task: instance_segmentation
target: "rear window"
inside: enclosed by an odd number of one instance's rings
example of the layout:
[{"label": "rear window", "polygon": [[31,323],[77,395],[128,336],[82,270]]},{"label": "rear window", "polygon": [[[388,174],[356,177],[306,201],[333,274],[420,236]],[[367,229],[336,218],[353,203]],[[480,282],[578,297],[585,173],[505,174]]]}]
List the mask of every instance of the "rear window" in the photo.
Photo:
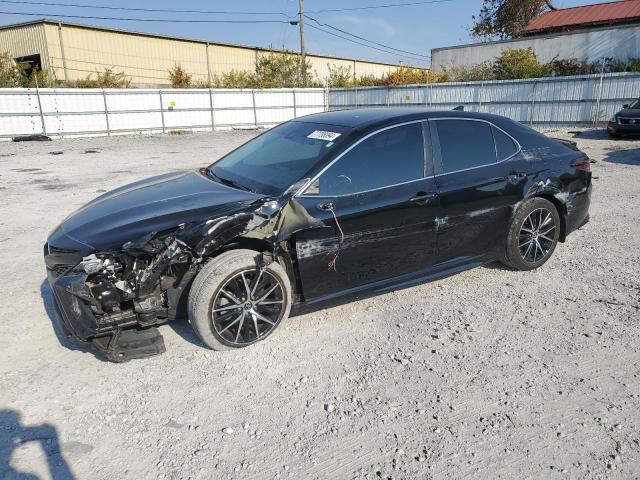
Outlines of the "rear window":
[{"label": "rear window", "polygon": [[441,153],[444,173],[448,173],[486,165],[496,162],[496,150],[490,124],[480,121],[452,119],[448,120],[435,120]]}]

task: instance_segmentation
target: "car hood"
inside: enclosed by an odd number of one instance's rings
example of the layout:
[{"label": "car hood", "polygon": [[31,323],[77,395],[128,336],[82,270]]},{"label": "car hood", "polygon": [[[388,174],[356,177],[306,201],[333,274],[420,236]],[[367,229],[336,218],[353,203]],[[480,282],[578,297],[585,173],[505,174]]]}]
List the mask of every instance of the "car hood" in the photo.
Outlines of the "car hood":
[{"label": "car hood", "polygon": [[151,232],[157,232],[173,228],[183,223],[201,222],[245,208],[264,196],[222,185],[204,176],[197,171],[183,171],[156,176],[121,187],[101,195],[69,216],[54,230],[49,239],[49,244],[66,248],[74,245],[84,251],[88,249],[101,250],[117,248],[128,241],[137,239]]},{"label": "car hood", "polygon": [[624,109],[620,111],[615,115],[627,118],[631,118],[640,119],[640,109]]}]

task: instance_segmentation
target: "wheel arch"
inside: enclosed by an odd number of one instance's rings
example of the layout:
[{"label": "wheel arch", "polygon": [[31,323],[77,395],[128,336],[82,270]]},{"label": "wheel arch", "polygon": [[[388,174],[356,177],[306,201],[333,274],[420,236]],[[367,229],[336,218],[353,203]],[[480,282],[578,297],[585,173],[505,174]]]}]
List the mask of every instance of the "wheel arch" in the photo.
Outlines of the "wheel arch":
[{"label": "wheel arch", "polygon": [[274,248],[274,244],[264,239],[244,236],[238,236],[229,241],[224,245],[215,251],[209,258],[214,258],[225,252],[235,250],[249,250],[264,254],[274,261],[278,262],[284,269],[290,281],[291,289],[294,296],[294,304],[302,295],[301,282],[293,261],[289,242],[283,242]]},{"label": "wheel arch", "polygon": [[551,192],[541,192],[534,194],[531,198],[542,198],[551,202],[555,206],[560,218],[560,234],[558,240],[560,242],[564,242],[566,238],[566,233],[567,209],[565,203],[558,198]]}]

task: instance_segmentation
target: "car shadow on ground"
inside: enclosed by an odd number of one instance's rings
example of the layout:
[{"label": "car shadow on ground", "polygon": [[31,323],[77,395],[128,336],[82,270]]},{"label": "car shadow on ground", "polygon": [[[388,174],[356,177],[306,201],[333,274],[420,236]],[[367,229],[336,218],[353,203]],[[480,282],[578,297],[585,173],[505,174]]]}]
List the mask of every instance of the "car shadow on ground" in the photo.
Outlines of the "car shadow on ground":
[{"label": "car shadow on ground", "polygon": [[611,140],[611,138],[607,132],[603,129],[587,129],[589,130],[573,131],[568,132],[572,133],[574,138],[589,140]]},{"label": "car shadow on ground", "polygon": [[0,478],[10,480],[41,480],[38,476],[31,473],[22,472],[16,469],[10,464],[14,451],[29,443],[37,443],[42,450],[49,473],[49,478],[53,480],[72,480],[76,479],[62,453],[57,429],[49,423],[31,426],[27,426],[22,423],[20,413],[12,409],[0,409],[0,459]]},{"label": "car shadow on ground", "polygon": [[618,164],[631,165],[640,166],[640,147],[635,149],[627,150],[616,150],[608,152],[602,161],[606,162]]},{"label": "car shadow on ground", "polygon": [[[176,334],[186,341],[199,347],[203,348],[207,348],[206,346],[200,339],[196,334],[190,324],[186,318],[177,318],[176,320],[169,322],[167,326],[171,328]],[[162,329],[167,327],[161,327]],[[162,330],[159,331],[162,333]]]},{"label": "car shadow on ground", "polygon": [[620,141],[628,140],[632,141],[636,140],[640,140],[640,135],[625,135],[615,138],[611,137],[606,130],[602,129],[587,129],[589,130],[573,131],[569,131],[574,138],[585,140],[598,140],[609,141],[622,140]]},{"label": "car shadow on ground", "polygon": [[67,335],[62,325],[62,320],[55,301],[52,290],[47,280],[44,279],[40,287],[40,293],[43,304],[48,317],[51,322],[56,337],[61,345],[69,350],[92,354],[93,356],[102,361],[106,361],[106,359],[93,349],[74,340]]}]

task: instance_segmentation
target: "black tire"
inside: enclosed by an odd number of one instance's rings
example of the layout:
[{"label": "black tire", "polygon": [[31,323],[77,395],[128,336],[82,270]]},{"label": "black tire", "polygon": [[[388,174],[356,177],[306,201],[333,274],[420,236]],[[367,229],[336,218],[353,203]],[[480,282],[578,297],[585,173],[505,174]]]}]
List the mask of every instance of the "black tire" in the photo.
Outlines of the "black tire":
[{"label": "black tire", "polygon": [[[245,347],[263,340],[272,334],[288,317],[291,306],[291,288],[289,279],[284,269],[276,261],[265,266],[260,253],[249,250],[231,250],[211,259],[197,275],[190,290],[188,302],[189,321],[199,338],[212,350],[228,350]],[[267,291],[264,299],[257,301]]]},{"label": "black tire", "polygon": [[608,132],[609,136],[613,139],[620,139],[621,137],[622,136],[618,133]]},{"label": "black tire", "polygon": [[544,198],[532,198],[522,203],[515,214],[507,236],[505,257],[501,261],[507,266],[519,270],[525,271],[538,268],[548,261],[556,248],[560,234],[561,223],[559,214],[554,204]]}]

